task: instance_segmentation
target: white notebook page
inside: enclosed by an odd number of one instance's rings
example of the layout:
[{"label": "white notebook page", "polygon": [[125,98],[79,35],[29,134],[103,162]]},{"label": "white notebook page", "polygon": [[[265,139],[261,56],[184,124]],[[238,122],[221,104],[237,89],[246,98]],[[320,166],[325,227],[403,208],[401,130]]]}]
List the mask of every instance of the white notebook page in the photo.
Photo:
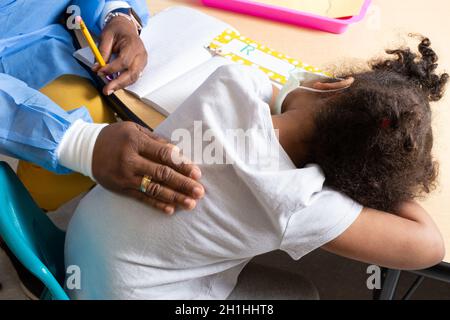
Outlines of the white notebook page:
[{"label": "white notebook page", "polygon": [[198,89],[205,80],[218,68],[223,65],[229,64],[233,63],[229,60],[220,56],[216,56],[206,61],[206,62],[191,70],[160,88],[143,97],[142,100],[148,104],[152,105],[155,109],[164,115],[168,116],[178,108],[194,91]]},{"label": "white notebook page", "polygon": [[148,25],[142,32],[141,36],[148,53],[148,63],[143,72],[143,76],[134,84],[126,89],[141,97],[145,96],[180,76],[197,67],[211,58],[211,53],[205,48],[217,35],[221,33],[230,26],[223,22],[200,12],[186,7],[173,7],[163,11],[152,17],[149,21]]}]

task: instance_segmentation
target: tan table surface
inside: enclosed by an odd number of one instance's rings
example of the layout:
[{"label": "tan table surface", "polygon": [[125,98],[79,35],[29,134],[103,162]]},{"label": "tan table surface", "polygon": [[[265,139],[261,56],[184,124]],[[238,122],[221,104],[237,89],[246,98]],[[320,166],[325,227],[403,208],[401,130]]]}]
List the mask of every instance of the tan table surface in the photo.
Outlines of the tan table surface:
[{"label": "tan table surface", "polygon": [[[339,35],[296,27],[271,21],[205,7],[195,0],[147,0],[148,6],[153,14],[171,6],[178,5],[191,6],[226,22],[238,29],[242,34],[310,64],[320,67],[333,69],[335,65],[361,63],[375,56],[382,54],[384,49],[408,43],[408,33],[420,33],[430,37],[433,47],[440,57],[440,70],[450,71],[450,19],[448,15],[450,11],[450,0],[430,0],[426,2],[422,0],[397,1],[387,0],[373,0],[367,16],[363,21],[350,27],[346,33]],[[446,241],[447,253],[445,261],[450,262],[450,152],[448,148],[450,140],[450,92],[445,98],[433,106],[434,112],[435,146],[434,151],[436,159],[440,162],[440,176],[438,189],[422,203],[431,214],[440,228]],[[157,126],[165,117],[138,101],[125,92],[118,92],[120,98],[132,102],[134,112],[151,127]]]}]

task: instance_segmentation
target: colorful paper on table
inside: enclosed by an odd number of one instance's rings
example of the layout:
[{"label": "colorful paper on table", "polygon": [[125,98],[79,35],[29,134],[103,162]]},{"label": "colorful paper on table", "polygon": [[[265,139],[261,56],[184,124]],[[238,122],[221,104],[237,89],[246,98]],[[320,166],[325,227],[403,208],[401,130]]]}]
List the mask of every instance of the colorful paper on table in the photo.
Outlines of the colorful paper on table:
[{"label": "colorful paper on table", "polygon": [[338,18],[354,16],[359,14],[364,3],[364,0],[252,0],[253,2],[280,7],[314,14],[331,18]]},{"label": "colorful paper on table", "polygon": [[295,59],[241,35],[234,30],[228,29],[214,39],[208,48],[216,54],[226,57],[234,62],[258,68],[267,74],[272,81],[281,84],[285,84],[289,76],[290,72],[296,69],[301,68],[307,71],[327,76],[332,76],[317,68],[306,64],[299,60]]}]

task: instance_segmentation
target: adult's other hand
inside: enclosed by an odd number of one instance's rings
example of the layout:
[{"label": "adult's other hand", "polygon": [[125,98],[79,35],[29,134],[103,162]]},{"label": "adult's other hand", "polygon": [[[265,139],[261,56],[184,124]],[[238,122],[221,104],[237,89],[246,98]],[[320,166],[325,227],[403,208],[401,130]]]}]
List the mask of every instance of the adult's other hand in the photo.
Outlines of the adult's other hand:
[{"label": "adult's other hand", "polygon": [[111,19],[105,26],[102,32],[99,49],[105,61],[109,61],[113,53],[116,55],[115,59],[102,68],[97,65],[92,69],[99,74],[104,76],[116,74],[120,72],[119,76],[105,85],[103,91],[105,95],[110,95],[115,91],[123,88],[137,81],[142,71],[147,63],[147,52],[137,30],[136,25],[125,17],[118,16]]}]

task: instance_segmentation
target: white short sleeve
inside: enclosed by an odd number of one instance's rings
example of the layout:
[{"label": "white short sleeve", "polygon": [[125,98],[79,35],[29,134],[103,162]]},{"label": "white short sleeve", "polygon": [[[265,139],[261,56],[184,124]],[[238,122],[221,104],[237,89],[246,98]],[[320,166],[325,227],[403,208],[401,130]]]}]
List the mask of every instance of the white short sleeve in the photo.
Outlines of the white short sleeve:
[{"label": "white short sleeve", "polygon": [[229,78],[234,83],[234,90],[245,90],[249,94],[256,94],[257,97],[267,103],[271,101],[273,93],[272,85],[270,80],[266,74],[260,70],[247,66],[235,64],[220,66],[211,79]]},{"label": "white short sleeve", "polygon": [[284,233],[280,249],[287,252],[292,258],[296,260],[331,241],[343,233],[356,219],[359,215],[363,207],[348,197],[340,193],[327,188],[325,188],[320,192],[316,193],[312,198],[310,205],[291,216]]}]

